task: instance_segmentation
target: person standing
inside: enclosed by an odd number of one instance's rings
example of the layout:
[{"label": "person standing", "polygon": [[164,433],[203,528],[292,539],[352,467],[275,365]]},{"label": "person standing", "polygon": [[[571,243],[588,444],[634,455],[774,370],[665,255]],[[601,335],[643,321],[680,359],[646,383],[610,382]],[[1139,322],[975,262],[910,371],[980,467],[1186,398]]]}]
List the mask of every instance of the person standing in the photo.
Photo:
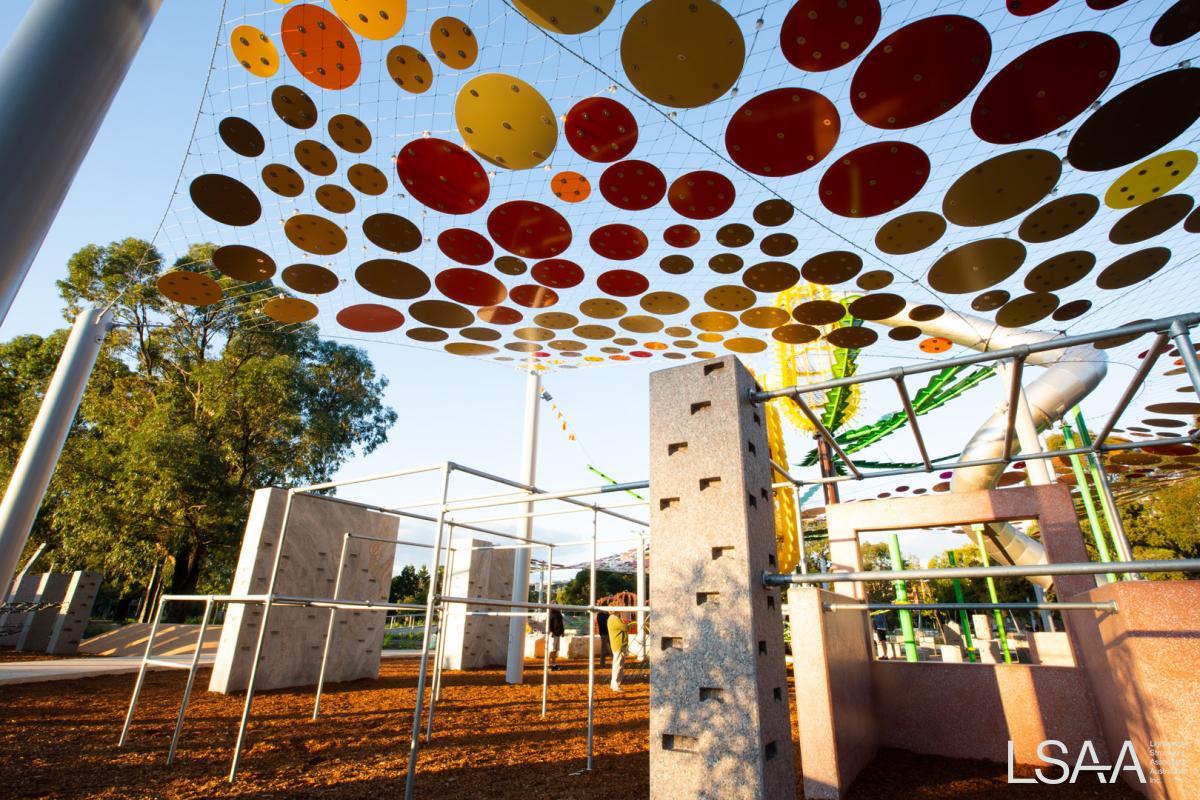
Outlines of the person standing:
[{"label": "person standing", "polygon": [[549,612],[548,623],[548,641],[547,645],[551,648],[549,653],[550,671],[558,671],[557,661],[561,638],[565,633],[564,620],[560,610],[552,607]]},{"label": "person standing", "polygon": [[600,666],[602,667],[607,665],[606,656],[613,654],[611,652],[608,631],[608,621],[610,616],[608,612],[601,609],[596,613],[596,623],[597,627],[594,633],[600,635]]},{"label": "person standing", "polygon": [[610,689],[615,692],[623,691],[621,684],[623,677],[625,663],[628,657],[628,629],[626,623],[615,612],[608,617],[608,631],[612,654],[612,674]]}]

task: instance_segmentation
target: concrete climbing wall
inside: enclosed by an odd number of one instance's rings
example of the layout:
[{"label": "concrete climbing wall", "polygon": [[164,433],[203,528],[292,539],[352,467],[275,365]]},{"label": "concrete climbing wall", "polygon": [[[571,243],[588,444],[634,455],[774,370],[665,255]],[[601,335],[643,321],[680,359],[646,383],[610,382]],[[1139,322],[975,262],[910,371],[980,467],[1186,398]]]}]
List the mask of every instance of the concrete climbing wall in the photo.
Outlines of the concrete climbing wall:
[{"label": "concrete climbing wall", "polygon": [[25,618],[24,627],[16,643],[16,650],[45,652],[49,646],[60,611],[58,604],[63,602],[72,581],[72,576],[67,573],[45,573],[40,576],[35,602],[56,604],[50,607],[34,611]]},{"label": "concrete climbing wall", "polygon": [[[345,532],[395,540],[399,520],[352,504],[298,494],[293,501],[275,595],[333,598],[343,538]],[[328,609],[277,606],[272,609],[256,690],[316,684],[329,616]],[[255,491],[231,594],[266,594],[288,493],[279,489],[262,489]],[[325,680],[332,682],[378,677],[385,611],[338,610]],[[209,689],[223,694],[246,689],[250,668],[264,608],[260,605],[231,605],[226,616]],[[339,594],[340,599],[387,601],[395,546],[387,543],[351,539]]]},{"label": "concrete climbing wall", "polygon": [[75,571],[71,576],[62,605],[55,620],[47,648],[48,653],[60,655],[75,655],[90,620],[90,616],[102,579],[102,574],[94,572]]},{"label": "concrete climbing wall", "polygon": [[655,372],[650,378],[650,471],[651,517],[655,552],[670,555],[655,559],[650,702],[651,797],[657,800],[680,798],[792,798],[796,793],[779,592],[762,586],[761,573],[777,569],[771,484],[764,414],[747,397],[756,386],[748,371],[733,356]]},{"label": "concrete climbing wall", "polygon": [[[0,615],[0,647],[15,647],[22,636],[26,621],[33,613],[28,611],[13,611]],[[37,574],[26,574],[15,588],[9,599],[14,603],[28,603],[36,601],[41,575]]]},{"label": "concrete climbing wall", "polygon": [[90,614],[103,577],[99,573],[78,571],[73,573],[49,573],[25,575],[12,597],[13,603],[50,603],[55,605],[38,610],[8,613],[0,617],[0,646],[13,647],[17,650],[65,655],[75,654],[90,619]]},{"label": "concrete climbing wall", "polygon": [[[513,610],[505,607],[468,606],[450,603],[445,626],[446,643],[443,652],[443,668],[457,670],[506,665],[509,618],[505,616],[484,616],[475,612]],[[486,540],[456,541],[448,594],[457,597],[482,597],[511,600],[515,556],[515,549],[494,549]]]}]

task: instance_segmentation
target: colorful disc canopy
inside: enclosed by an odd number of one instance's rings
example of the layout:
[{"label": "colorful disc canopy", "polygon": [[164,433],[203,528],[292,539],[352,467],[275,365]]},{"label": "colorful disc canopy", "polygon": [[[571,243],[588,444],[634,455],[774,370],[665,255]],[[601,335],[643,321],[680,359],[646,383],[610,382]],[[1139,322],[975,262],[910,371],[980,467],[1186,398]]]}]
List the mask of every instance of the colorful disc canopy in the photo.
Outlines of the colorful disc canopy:
[{"label": "colorful disc canopy", "polygon": [[439,235],[437,240],[439,248],[449,258],[460,263],[475,266],[485,264],[491,261],[494,255],[494,249],[489,241],[484,236],[473,230],[462,228],[451,228],[445,230]]},{"label": "colorful disc canopy", "polygon": [[476,211],[485,204],[490,194],[490,183],[482,165],[468,152],[452,142],[434,138],[421,138],[408,143],[396,157],[396,166],[399,177],[406,190],[421,203],[438,211],[451,214],[466,214]]},{"label": "colorful disc canopy", "polygon": [[266,78],[273,76],[277,72],[280,63],[276,47],[265,33],[252,25],[240,25],[233,30],[230,37],[230,45],[234,56],[245,69],[257,77]]},{"label": "colorful disc canopy", "polygon": [[596,283],[598,288],[606,294],[619,297],[629,297],[642,294],[648,289],[649,283],[645,276],[636,271],[621,269],[606,271],[598,277]]},{"label": "colorful disc canopy", "polygon": [[247,226],[253,224],[261,217],[262,209],[261,204],[254,192],[238,180],[221,174],[211,173],[201,175],[193,180],[189,188],[191,199],[198,209],[211,218],[226,225],[237,226]]},{"label": "colorful disc canopy", "polygon": [[796,88],[781,88],[765,92],[749,100],[733,113],[726,128],[725,145],[734,163],[751,173],[769,177],[782,177],[799,173],[821,161],[833,148],[840,133],[840,117],[835,106],[824,96],[811,90]]},{"label": "colorful disc canopy", "polygon": [[448,67],[458,70],[464,70],[473,65],[478,57],[479,47],[478,42],[469,26],[458,18],[447,16],[436,20],[430,28],[430,41],[436,56]]},{"label": "colorful disc canopy", "polygon": [[488,217],[487,226],[490,237],[504,250],[525,258],[542,259],[555,257],[567,249],[572,239],[571,229],[565,218],[553,209],[535,201],[513,200],[502,204],[493,209]]},{"label": "colorful disc canopy", "polygon": [[880,142],[861,147],[846,154],[833,163],[822,178],[819,189],[820,200],[825,207],[835,214],[852,218],[873,216],[895,210],[913,198],[924,185],[929,175],[930,162],[923,150],[916,146],[902,142]]},{"label": "colorful disc canopy", "polygon": [[588,97],[576,103],[567,114],[564,124],[564,135],[572,149],[581,156],[592,161],[604,163],[623,159],[631,153],[638,141],[638,127],[635,119],[626,107],[617,101],[606,97]]},{"label": "colorful disc canopy", "polygon": [[630,225],[618,223],[598,227],[590,236],[589,243],[594,252],[606,258],[614,260],[631,260],[643,255],[648,247],[648,239],[640,229]]},{"label": "colorful disc canopy", "polygon": [[790,63],[800,69],[812,72],[828,71],[844,65],[855,59],[868,47],[878,31],[881,20],[880,0],[799,0],[791,9],[783,21],[780,32],[780,46],[783,54]]},{"label": "colorful disc canopy", "polygon": [[584,270],[578,265],[571,261],[564,259],[546,259],[534,265],[530,273],[532,278],[541,285],[557,289],[564,289],[573,287],[581,283],[584,277]]},{"label": "colorful disc canopy", "polygon": [[533,86],[518,78],[500,73],[491,73],[472,78],[459,92],[455,105],[456,124],[468,147],[488,162],[507,169],[528,169],[543,163],[555,148],[558,137],[557,120],[549,104]]},{"label": "colorful disc canopy", "polygon": [[401,312],[388,306],[377,304],[367,303],[349,306],[338,312],[336,316],[337,322],[347,329],[366,333],[381,333],[397,329],[404,323],[405,317]]},{"label": "colorful disc canopy", "polygon": [[462,304],[472,306],[496,306],[507,298],[507,291],[503,283],[492,275],[472,268],[463,267],[443,270],[435,277],[435,286],[447,297]]},{"label": "colorful disc canopy", "polygon": [[860,119],[872,126],[887,129],[910,128],[930,121],[949,111],[968,96],[985,74],[991,55],[991,41],[987,29],[971,18],[955,15],[938,15],[913,22],[890,34],[871,50],[857,68],[850,87],[851,105]]},{"label": "colorful disc canopy", "polygon": [[668,191],[668,200],[671,207],[678,213],[691,219],[703,220],[715,218],[723,214],[731,208],[735,199],[735,190],[731,181],[719,173],[706,170],[700,170],[687,173],[673,181]]},{"label": "colorful disc canopy", "polygon": [[735,84],[741,73],[745,57],[745,41],[737,22],[730,13],[712,0],[651,0],[633,14],[623,32],[620,45],[622,66],[632,85],[650,100],[674,108],[693,108],[702,106],[722,96]]},{"label": "colorful disc canopy", "polygon": [[606,168],[600,179],[599,184],[601,193],[610,204],[624,210],[637,211],[649,209],[661,201],[667,190],[667,179],[657,167],[649,162],[633,159],[618,162]]},{"label": "colorful disc canopy", "polygon": [[1120,47],[1112,37],[1103,33],[1086,31],[1067,34],[1039,44],[1015,59],[998,72],[982,90],[972,110],[971,121],[975,133],[985,141],[997,144],[1013,144],[1032,140],[1058,129],[1087,109],[1111,83],[1120,60]]},{"label": "colorful disc canopy", "polygon": [[285,51],[295,68],[306,78],[321,88],[332,90],[342,90],[353,84],[358,78],[361,68],[361,59],[357,42],[349,30],[336,15],[318,6],[305,3],[290,7],[282,19],[281,36]]}]

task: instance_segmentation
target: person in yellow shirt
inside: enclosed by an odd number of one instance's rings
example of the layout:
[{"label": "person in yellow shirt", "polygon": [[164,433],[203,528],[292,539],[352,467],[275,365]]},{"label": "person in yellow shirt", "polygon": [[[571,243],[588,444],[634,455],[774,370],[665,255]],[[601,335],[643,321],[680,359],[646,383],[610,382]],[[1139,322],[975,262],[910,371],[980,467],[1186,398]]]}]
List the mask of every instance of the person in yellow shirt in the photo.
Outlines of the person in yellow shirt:
[{"label": "person in yellow shirt", "polygon": [[623,691],[621,684],[623,677],[625,663],[629,655],[628,646],[629,637],[627,625],[616,612],[608,616],[608,632],[612,653],[612,673],[610,689],[615,692]]}]

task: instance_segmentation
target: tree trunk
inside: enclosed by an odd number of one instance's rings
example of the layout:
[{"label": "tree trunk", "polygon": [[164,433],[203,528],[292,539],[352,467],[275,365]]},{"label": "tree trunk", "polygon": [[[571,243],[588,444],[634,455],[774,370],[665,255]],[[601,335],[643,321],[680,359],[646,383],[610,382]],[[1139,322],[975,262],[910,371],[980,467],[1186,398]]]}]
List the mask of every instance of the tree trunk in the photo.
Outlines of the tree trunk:
[{"label": "tree trunk", "polygon": [[[174,566],[169,583],[169,594],[178,595],[195,594],[206,548],[202,545],[181,546],[173,555]],[[169,604],[164,612],[164,621],[181,624],[189,614],[195,614],[197,610],[193,605],[175,602]]]}]

